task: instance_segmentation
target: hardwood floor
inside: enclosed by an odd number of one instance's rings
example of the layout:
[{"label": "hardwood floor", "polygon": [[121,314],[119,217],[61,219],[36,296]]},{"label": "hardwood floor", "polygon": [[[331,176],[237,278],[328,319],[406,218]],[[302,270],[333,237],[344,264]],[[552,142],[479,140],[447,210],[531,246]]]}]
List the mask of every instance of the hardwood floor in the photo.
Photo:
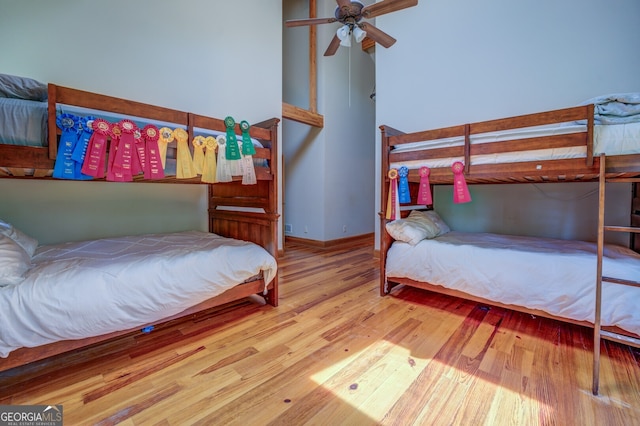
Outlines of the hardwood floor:
[{"label": "hardwood floor", "polygon": [[640,351],[607,341],[602,348],[600,397],[591,395],[592,330],[413,289],[402,289],[387,297],[378,296],[378,272],[371,245],[362,245],[324,250],[289,244],[280,263],[280,305],[277,309],[250,300],[157,328],[151,333],[125,337],[98,346],[0,373],[0,404],[63,404],[65,424],[182,425],[186,424],[291,425],[307,424],[338,425],[394,424],[399,425],[465,424],[620,425],[640,424]]}]

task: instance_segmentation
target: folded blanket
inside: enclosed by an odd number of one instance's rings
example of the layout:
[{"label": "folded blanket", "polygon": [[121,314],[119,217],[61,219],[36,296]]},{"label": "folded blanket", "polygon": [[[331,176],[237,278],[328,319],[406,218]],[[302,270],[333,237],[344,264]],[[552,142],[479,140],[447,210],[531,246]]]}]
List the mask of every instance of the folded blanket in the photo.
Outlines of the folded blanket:
[{"label": "folded blanket", "polygon": [[635,122],[640,122],[640,93],[635,92],[631,93],[621,93],[604,95],[590,99],[580,105],[594,104],[594,120],[595,124],[621,124]]}]

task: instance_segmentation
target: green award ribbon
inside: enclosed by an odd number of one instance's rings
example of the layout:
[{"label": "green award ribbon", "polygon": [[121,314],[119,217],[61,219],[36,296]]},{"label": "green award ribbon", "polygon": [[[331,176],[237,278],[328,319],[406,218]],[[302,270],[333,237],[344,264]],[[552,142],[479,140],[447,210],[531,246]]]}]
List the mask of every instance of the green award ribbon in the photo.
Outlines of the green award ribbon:
[{"label": "green award ribbon", "polygon": [[246,120],[242,120],[240,124],[241,132],[242,130],[242,154],[246,156],[250,155],[251,156],[255,155],[256,151],[252,141],[249,134],[250,124]]},{"label": "green award ribbon", "polygon": [[226,150],[225,154],[227,161],[232,160],[240,160],[241,158],[240,152],[236,135],[235,134],[235,121],[232,117],[228,116],[224,120],[226,128]]}]

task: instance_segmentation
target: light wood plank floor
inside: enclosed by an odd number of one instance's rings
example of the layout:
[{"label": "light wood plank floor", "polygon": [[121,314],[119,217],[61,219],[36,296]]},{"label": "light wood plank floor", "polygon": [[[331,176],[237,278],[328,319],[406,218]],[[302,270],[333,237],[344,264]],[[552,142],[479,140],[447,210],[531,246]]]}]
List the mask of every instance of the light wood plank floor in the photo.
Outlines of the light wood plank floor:
[{"label": "light wood plank floor", "polygon": [[0,374],[0,404],[63,404],[65,424],[182,425],[188,424],[287,425],[366,425],[371,424],[422,425],[483,424],[572,425],[640,425],[640,351],[610,342],[603,344],[600,397],[591,395],[592,330],[413,289],[402,289],[387,297],[378,296],[378,271],[371,244],[322,250],[291,244],[280,262],[281,298],[278,309],[248,301],[158,328],[150,334],[132,336]]}]

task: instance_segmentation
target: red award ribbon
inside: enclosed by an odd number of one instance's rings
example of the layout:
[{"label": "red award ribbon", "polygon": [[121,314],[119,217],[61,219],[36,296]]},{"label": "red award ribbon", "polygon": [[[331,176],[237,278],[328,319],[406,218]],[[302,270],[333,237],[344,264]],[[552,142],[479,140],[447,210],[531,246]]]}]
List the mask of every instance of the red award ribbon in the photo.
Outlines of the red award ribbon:
[{"label": "red award ribbon", "polygon": [[103,178],[105,172],[104,168],[107,143],[107,136],[110,132],[111,128],[111,124],[103,119],[95,119],[92,124],[93,132],[91,136],[81,171],[83,174],[99,178]]},{"label": "red award ribbon", "polygon": [[106,180],[110,181],[119,182],[124,182],[124,177],[121,169],[117,168],[114,168],[114,164],[120,142],[120,138],[122,134],[122,131],[118,124],[113,124],[111,128],[111,141],[109,146],[109,150]]},{"label": "red award ribbon", "polygon": [[393,220],[399,217],[400,211],[400,205],[398,195],[398,169],[389,169],[388,176],[390,180],[389,192],[386,213],[386,219]]},{"label": "red award ribbon", "polygon": [[155,125],[146,125],[142,131],[142,137],[145,142],[145,162],[144,175],[145,179],[164,179],[164,172],[158,141],[160,137],[160,131]]},{"label": "red award ribbon", "polygon": [[116,132],[116,129],[120,129],[121,131],[117,148],[111,167],[118,181],[133,181],[133,174],[132,167],[135,144],[134,130],[137,130],[137,126],[131,120],[123,119],[113,128],[112,132]]},{"label": "red award ribbon", "polygon": [[454,186],[453,203],[464,203],[471,202],[471,198],[463,173],[464,167],[463,163],[459,162],[454,162],[452,166],[452,170],[454,174]]},{"label": "red award ribbon", "polygon": [[432,199],[430,183],[429,181],[430,169],[429,167],[424,166],[419,168],[420,183],[418,193],[418,198],[417,203],[424,205],[433,205]]},{"label": "red award ribbon", "polygon": [[145,168],[145,162],[146,158],[145,145],[140,129],[136,129],[133,134],[134,134],[134,149],[132,157],[132,172],[134,176],[143,173]]}]

